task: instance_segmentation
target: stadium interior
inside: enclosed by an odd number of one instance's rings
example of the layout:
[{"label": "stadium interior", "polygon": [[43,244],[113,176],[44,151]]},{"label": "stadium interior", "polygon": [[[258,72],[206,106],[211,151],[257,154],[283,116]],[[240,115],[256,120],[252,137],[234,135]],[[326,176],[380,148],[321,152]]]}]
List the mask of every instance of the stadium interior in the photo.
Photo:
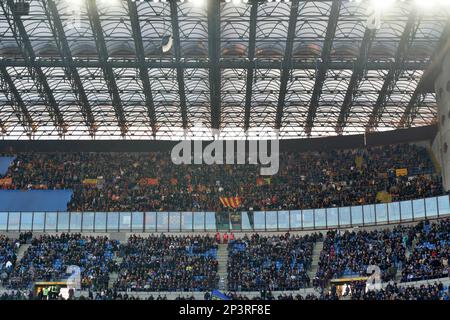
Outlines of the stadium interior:
[{"label": "stadium interior", "polygon": [[0,0],[0,300],[446,300],[450,300],[450,152],[450,0],[184,0]]}]

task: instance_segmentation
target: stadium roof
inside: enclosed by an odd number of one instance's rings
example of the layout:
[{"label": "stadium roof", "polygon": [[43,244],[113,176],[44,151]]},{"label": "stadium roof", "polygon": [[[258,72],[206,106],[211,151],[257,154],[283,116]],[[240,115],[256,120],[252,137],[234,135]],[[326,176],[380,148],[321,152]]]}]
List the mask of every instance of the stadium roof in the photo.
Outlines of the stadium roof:
[{"label": "stadium roof", "polygon": [[[4,139],[59,139],[62,135],[67,139],[90,139],[95,132],[95,139],[116,139],[122,136],[128,139],[177,139],[185,136],[211,139],[211,128],[220,128],[221,137],[265,137],[279,134],[280,138],[313,137],[387,130],[434,123],[437,111],[435,94],[424,89],[422,77],[434,55],[450,35],[448,1],[348,1],[234,1],[199,0],[185,1],[77,0],[31,0],[29,15],[20,16],[13,9],[15,0],[0,0],[0,137]],[[381,26],[374,30],[367,28],[368,9],[374,2],[383,4]],[[169,38],[174,42],[167,53],[162,53],[162,43]]]}]

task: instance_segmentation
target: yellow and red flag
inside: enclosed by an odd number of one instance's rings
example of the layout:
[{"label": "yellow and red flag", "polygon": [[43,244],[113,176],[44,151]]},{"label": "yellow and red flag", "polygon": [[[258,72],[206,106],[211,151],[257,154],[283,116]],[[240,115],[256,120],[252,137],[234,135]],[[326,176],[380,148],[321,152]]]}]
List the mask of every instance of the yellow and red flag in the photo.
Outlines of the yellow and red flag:
[{"label": "yellow and red flag", "polygon": [[236,208],[240,207],[241,203],[241,198],[238,196],[234,197],[220,197],[220,201],[224,207]]}]

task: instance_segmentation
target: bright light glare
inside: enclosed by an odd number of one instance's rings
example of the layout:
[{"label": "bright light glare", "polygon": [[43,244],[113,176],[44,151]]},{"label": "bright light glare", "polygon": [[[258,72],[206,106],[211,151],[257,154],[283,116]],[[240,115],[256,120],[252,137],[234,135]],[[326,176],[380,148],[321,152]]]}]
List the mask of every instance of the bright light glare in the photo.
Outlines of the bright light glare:
[{"label": "bright light glare", "polygon": [[378,9],[386,9],[392,6],[395,2],[395,0],[372,0],[371,2],[372,6]]}]

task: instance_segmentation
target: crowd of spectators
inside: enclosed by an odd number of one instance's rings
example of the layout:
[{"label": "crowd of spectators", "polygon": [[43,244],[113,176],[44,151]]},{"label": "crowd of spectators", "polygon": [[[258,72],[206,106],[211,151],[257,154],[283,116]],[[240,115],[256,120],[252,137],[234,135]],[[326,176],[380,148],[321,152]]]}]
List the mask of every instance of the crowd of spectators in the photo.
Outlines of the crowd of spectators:
[{"label": "crowd of spectators", "polygon": [[[384,201],[377,197],[380,191],[389,193],[392,201],[439,195],[443,193],[441,178],[435,174],[434,167],[426,148],[407,144],[360,149],[302,153],[288,152],[280,154],[280,171],[269,178],[259,176],[260,165],[241,164],[237,165],[173,165],[169,152],[141,153],[18,153],[5,176],[12,179],[12,184],[0,184],[0,188],[21,189],[70,189],[74,191],[68,210],[81,211],[216,211],[221,209],[220,196],[241,196],[243,209],[264,210],[276,210],[314,208],[354,205]],[[395,169],[406,169],[406,175],[398,175]],[[85,179],[96,179],[96,182],[84,183]]]},{"label": "crowd of spectators", "polygon": [[450,275],[449,261],[450,255],[450,219],[445,219],[435,223],[430,223],[426,221],[421,222],[412,229],[415,234],[415,243],[414,248],[411,254],[408,258],[402,272],[402,281],[413,281],[438,278],[447,277]]},{"label": "crowd of spectators", "polygon": [[267,237],[256,234],[229,242],[228,247],[229,252],[228,269],[228,289],[235,291],[282,290],[294,290],[310,286],[310,280],[307,272],[311,267],[313,250],[315,243],[322,236],[319,234],[315,234],[303,236],[296,236],[288,234],[281,236],[271,236]]},{"label": "crowd of spectators", "polygon": [[342,233],[335,230],[328,231],[324,240],[322,252],[320,254],[317,272],[313,282],[315,287],[319,287],[327,285],[329,280],[333,278],[338,278],[346,276],[365,276],[368,272],[367,267],[374,266],[380,268],[382,281],[389,281],[395,279],[397,271],[406,261],[406,247],[411,245],[411,240],[413,236],[410,228],[406,228],[401,226],[397,226],[391,230],[357,231],[346,231]]},{"label": "crowd of spectators", "polygon": [[164,235],[158,236],[151,235],[146,238],[134,235],[129,238],[127,243],[121,246],[119,256],[123,259],[119,267],[119,276],[114,286],[115,290],[125,291],[129,290],[134,291],[202,291],[211,290],[218,287],[219,278],[217,274],[218,268],[216,239],[209,236],[168,236]]},{"label": "crowd of spectators", "polygon": [[97,290],[108,288],[109,274],[117,269],[117,267],[114,257],[118,250],[120,242],[103,237],[82,236],[81,234],[63,234],[59,235],[42,235],[31,240],[31,244],[24,254],[21,260],[16,263],[7,280],[6,287],[13,289],[22,289],[29,288],[35,281],[59,281],[67,278],[77,270],[70,270],[70,266],[76,266],[80,268],[80,284],[83,289],[91,288]]},{"label": "crowd of spectators", "polygon": [[4,235],[0,235],[0,283],[4,283],[9,276],[13,270],[16,263],[17,257],[17,250],[20,245],[20,241],[10,239]]}]

